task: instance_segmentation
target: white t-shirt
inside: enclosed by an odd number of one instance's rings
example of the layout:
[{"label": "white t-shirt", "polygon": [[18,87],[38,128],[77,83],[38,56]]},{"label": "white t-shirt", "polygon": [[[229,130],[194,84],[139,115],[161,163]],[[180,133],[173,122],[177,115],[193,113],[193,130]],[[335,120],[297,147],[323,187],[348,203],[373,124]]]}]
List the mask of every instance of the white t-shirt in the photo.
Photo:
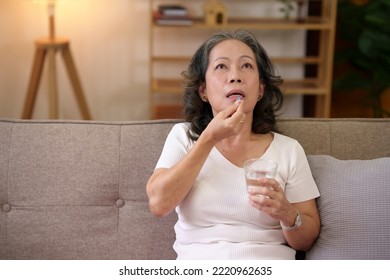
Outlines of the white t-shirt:
[{"label": "white t-shirt", "polygon": [[[263,213],[249,205],[243,168],[235,165],[228,161],[214,146],[199,174],[192,188],[183,201],[176,208],[178,220],[175,226],[176,240],[173,246],[179,259],[295,259],[295,250],[288,246],[281,229],[280,222]],[[301,202],[319,197],[319,192],[312,176],[304,150],[296,140],[274,132],[274,138],[268,149],[261,157],[278,162],[276,179],[284,190],[287,199],[292,203]],[[189,139],[186,133],[190,125],[186,123],[175,124],[168,136],[156,168],[169,168],[179,162],[192,147],[194,142]]]}]

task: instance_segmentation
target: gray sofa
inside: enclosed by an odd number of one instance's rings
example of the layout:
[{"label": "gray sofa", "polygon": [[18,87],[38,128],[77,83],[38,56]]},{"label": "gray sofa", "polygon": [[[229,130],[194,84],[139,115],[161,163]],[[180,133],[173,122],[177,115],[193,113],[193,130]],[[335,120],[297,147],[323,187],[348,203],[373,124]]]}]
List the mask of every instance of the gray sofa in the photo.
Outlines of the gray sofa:
[{"label": "gray sofa", "polygon": [[[128,122],[0,120],[0,259],[175,259],[175,254],[171,247],[175,238],[173,228],[176,219],[175,212],[164,218],[156,218],[149,213],[145,185],[158,158],[166,136],[176,120]],[[314,247],[306,255],[306,259],[390,259],[390,119],[284,119],[279,121],[279,128],[285,134],[298,139],[306,150],[313,173],[321,192],[318,202],[322,223],[321,233]]]}]

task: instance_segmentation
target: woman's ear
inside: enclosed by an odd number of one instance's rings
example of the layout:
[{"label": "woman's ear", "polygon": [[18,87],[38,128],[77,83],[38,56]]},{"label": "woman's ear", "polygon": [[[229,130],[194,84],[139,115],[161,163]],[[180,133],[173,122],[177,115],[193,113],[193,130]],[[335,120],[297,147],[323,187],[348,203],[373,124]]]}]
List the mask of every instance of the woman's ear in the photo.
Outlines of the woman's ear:
[{"label": "woman's ear", "polygon": [[265,86],[264,84],[260,83],[259,88],[258,97],[258,101],[262,98],[264,94],[264,90]]},{"label": "woman's ear", "polygon": [[198,91],[200,95],[205,94],[205,88],[204,84],[203,84],[199,86]]},{"label": "woman's ear", "polygon": [[205,87],[204,85],[200,85],[198,89],[199,95],[202,101],[207,102],[208,102],[208,99],[206,93]]},{"label": "woman's ear", "polygon": [[263,96],[262,95],[264,94],[264,90],[265,86],[263,83],[260,83],[259,88],[259,95]]}]

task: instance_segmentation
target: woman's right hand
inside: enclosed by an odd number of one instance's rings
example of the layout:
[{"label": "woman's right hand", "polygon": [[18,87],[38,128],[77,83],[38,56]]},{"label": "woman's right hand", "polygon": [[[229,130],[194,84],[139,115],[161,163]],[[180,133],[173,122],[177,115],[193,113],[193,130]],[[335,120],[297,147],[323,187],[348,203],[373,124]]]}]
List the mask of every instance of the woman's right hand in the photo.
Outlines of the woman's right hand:
[{"label": "woman's right hand", "polygon": [[243,126],[245,119],[245,115],[243,109],[243,100],[237,100],[237,101],[216,115],[214,117],[204,131],[203,134],[207,135],[216,143],[225,138],[236,135],[240,132]]}]

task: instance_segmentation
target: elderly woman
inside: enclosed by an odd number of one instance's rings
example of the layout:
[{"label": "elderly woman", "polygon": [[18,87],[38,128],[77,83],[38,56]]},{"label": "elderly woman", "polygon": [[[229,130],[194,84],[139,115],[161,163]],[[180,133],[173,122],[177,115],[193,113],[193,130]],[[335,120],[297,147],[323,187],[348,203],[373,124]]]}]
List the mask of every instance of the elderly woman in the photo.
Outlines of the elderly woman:
[{"label": "elderly woman", "polygon": [[[265,51],[253,35],[245,30],[232,33],[216,33],[200,46],[183,75],[185,84],[184,103],[185,122],[175,125],[168,136],[163,150],[155,169],[146,186],[151,212],[157,216],[164,216],[176,209],[178,220],[175,226],[176,240],[173,246],[179,259],[294,259],[296,250],[309,250],[319,234],[320,222],[315,200],[319,193],[313,178],[302,146],[295,140],[278,133],[276,129],[276,111],[282,106],[283,96],[279,86],[281,81]],[[274,161],[279,165],[275,178],[260,178],[247,189],[243,168],[244,162],[252,158],[262,158]]]}]

